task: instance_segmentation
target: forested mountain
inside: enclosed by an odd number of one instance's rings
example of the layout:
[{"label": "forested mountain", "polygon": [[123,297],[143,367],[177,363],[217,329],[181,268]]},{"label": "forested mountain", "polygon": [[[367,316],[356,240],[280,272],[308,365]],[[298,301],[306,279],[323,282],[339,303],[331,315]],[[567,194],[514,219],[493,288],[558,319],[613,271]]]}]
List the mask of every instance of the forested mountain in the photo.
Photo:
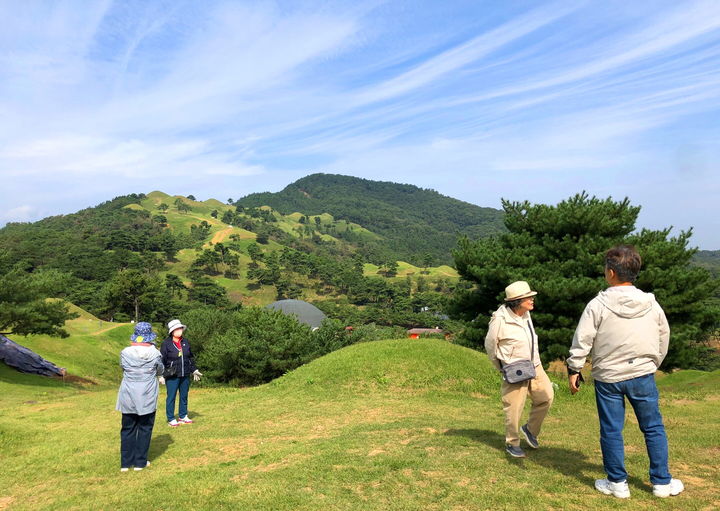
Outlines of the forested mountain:
[{"label": "forested mountain", "polygon": [[[35,321],[29,311],[40,306],[43,297],[64,298],[104,319],[145,319],[161,321],[194,308],[205,306],[232,308],[242,305],[263,305],[281,298],[301,298],[315,302],[331,316],[352,323],[374,322],[387,325],[425,326],[438,324],[445,299],[457,283],[457,272],[443,264],[455,243],[455,236],[442,233],[447,241],[443,252],[430,253],[428,246],[440,246],[430,236],[439,234],[437,228],[420,230],[424,238],[412,252],[406,242],[391,237],[400,229],[387,218],[383,235],[349,220],[336,218],[314,205],[311,214],[301,210],[285,214],[265,205],[254,207],[211,199],[199,202],[193,197],[171,196],[157,191],[147,194],[130,194],[72,214],[50,217],[34,223],[11,223],[0,230],[0,307],[7,313],[0,316],[0,329],[18,330]],[[433,193],[407,186],[409,196],[424,195],[438,201],[453,201]],[[437,205],[443,211],[435,225],[452,224],[446,205]],[[346,189],[344,197],[351,202],[361,202]],[[408,231],[413,228],[407,215],[401,221]],[[377,210],[392,211],[376,198]]]},{"label": "forested mountain", "polygon": [[301,212],[306,215],[330,214],[336,219],[341,219],[356,223],[381,236],[382,240],[365,243],[364,252],[368,258],[385,259],[392,256],[420,265],[423,255],[429,253],[435,261],[447,264],[451,262],[449,247],[454,247],[459,234],[466,234],[472,239],[505,232],[502,210],[474,205],[442,195],[435,191],[406,184],[374,181],[348,176],[329,174],[313,174],[291,184],[278,193],[258,193],[249,195],[237,201],[237,205],[248,207],[268,206],[283,214]]},{"label": "forested mountain", "polygon": [[712,274],[716,277],[720,277],[720,250],[711,251],[709,250],[699,250],[693,257],[693,263],[708,270]]}]

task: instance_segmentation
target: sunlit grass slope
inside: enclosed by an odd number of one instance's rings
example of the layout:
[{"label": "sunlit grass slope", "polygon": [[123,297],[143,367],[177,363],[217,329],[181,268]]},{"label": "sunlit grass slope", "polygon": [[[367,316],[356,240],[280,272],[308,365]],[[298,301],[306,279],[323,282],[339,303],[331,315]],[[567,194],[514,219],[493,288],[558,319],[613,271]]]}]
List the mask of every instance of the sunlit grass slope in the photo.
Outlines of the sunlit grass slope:
[{"label": "sunlit grass slope", "polygon": [[[171,430],[158,415],[150,453],[151,466],[141,472],[119,473],[119,415],[114,411],[115,389],[98,392],[76,392],[61,399],[39,401],[29,398],[9,407],[3,400],[0,410],[0,449],[4,459],[0,479],[0,503],[8,509],[95,509],[402,510],[565,509],[684,510],[716,509],[720,506],[716,378],[678,373],[663,378],[663,410],[670,438],[673,475],[686,481],[687,491],[677,498],[662,501],[651,496],[643,442],[633,418],[629,416],[626,433],[627,458],[632,496],[628,501],[611,500],[592,489],[593,480],[603,476],[597,434],[598,429],[591,384],[570,397],[560,377],[556,400],[541,437],[542,449],[530,451],[527,460],[508,459],[503,451],[503,426],[498,380],[485,355],[438,340],[396,340],[359,344],[327,355],[269,384],[250,389],[192,387],[189,413],[196,423]],[[19,395],[29,395],[26,387],[17,387]],[[685,392],[690,382],[697,383],[692,392]]]}]

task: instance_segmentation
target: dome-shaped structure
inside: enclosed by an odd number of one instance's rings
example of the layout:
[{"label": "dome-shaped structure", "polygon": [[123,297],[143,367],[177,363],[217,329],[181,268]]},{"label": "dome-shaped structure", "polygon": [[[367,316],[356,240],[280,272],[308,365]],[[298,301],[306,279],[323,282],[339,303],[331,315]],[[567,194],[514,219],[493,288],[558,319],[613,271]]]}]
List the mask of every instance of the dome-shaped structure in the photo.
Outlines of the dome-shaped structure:
[{"label": "dome-shaped structure", "polygon": [[318,328],[326,317],[322,311],[313,305],[302,300],[291,299],[277,301],[267,305],[267,308],[278,310],[287,315],[295,315],[299,322],[306,324],[312,328]]}]

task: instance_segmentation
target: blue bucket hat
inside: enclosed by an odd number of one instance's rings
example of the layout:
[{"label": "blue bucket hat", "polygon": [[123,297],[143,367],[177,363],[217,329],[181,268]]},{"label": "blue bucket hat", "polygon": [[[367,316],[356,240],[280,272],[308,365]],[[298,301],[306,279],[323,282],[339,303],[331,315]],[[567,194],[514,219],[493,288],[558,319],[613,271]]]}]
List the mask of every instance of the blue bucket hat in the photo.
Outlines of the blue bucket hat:
[{"label": "blue bucket hat", "polygon": [[157,338],[157,334],[152,331],[152,327],[150,323],[146,322],[138,322],[135,326],[134,333],[130,337],[130,341],[139,343],[142,342],[149,343],[153,343],[156,338]]}]

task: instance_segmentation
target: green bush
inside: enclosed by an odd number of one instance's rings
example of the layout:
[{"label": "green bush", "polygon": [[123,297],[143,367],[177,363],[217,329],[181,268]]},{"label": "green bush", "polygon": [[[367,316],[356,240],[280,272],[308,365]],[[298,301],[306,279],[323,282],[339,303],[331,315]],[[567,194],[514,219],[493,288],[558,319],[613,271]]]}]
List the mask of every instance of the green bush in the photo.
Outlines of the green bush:
[{"label": "green bush", "polygon": [[235,312],[216,313],[207,311],[196,313],[193,319],[199,322],[210,320],[211,324],[199,325],[198,331],[206,338],[197,346],[197,362],[211,380],[236,384],[257,384],[269,381],[307,362],[316,350],[312,343],[312,338],[310,328],[298,322],[295,318],[287,316],[278,311],[261,308],[252,307]]}]

